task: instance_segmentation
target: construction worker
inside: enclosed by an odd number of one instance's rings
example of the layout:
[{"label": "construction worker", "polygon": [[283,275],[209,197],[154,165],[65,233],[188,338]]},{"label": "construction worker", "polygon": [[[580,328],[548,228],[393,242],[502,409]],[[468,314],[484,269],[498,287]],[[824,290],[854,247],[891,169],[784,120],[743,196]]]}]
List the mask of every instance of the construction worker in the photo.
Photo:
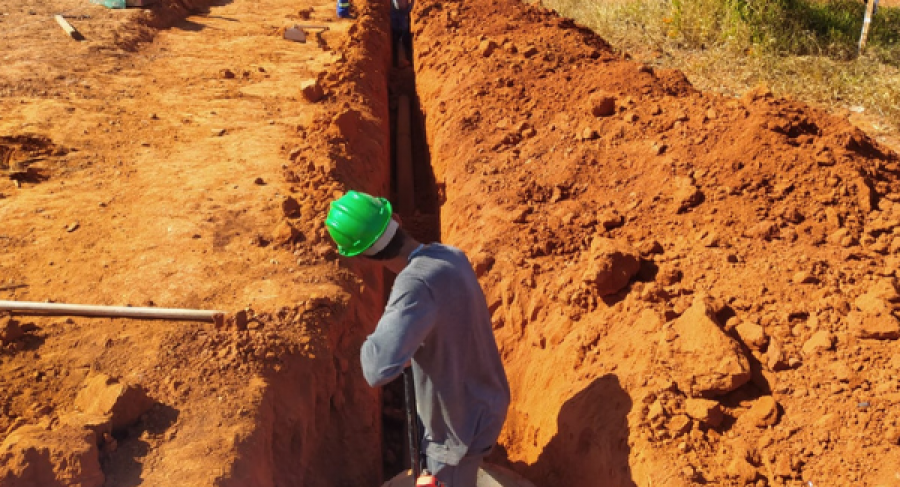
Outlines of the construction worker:
[{"label": "construction worker", "polygon": [[392,44],[394,47],[394,60],[397,67],[404,68],[410,65],[407,53],[410,53],[412,49],[412,42],[410,28],[410,13],[412,9],[413,0],[391,0],[390,21],[392,36]]},{"label": "construction worker", "polygon": [[337,7],[336,9],[337,17],[342,18],[352,18],[350,0],[337,0]]},{"label": "construction worker", "polygon": [[395,45],[398,41],[403,43],[406,49],[411,49],[411,30],[410,15],[413,5],[413,0],[391,0],[390,21],[391,28]]},{"label": "construction worker", "polygon": [[485,297],[471,265],[462,250],[438,243],[423,244],[410,237],[393,217],[391,204],[385,199],[354,191],[349,192],[332,203],[325,223],[342,256],[363,256],[397,274],[386,308],[373,333],[368,336],[361,349],[361,362],[364,377],[372,387],[383,386],[398,377],[408,365],[412,367],[418,416],[424,428],[421,444],[428,470],[447,487],[475,487],[478,469],[496,441],[505,420],[510,399],[510,391],[491,326],[491,320]]}]

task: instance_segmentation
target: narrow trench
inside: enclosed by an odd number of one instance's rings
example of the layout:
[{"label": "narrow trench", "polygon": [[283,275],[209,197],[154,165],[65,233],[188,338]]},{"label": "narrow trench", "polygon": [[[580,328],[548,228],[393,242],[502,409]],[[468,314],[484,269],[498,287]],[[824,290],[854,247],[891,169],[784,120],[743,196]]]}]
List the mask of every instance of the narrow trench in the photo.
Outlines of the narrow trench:
[{"label": "narrow trench", "polygon": [[[394,43],[394,59],[389,81],[391,140],[391,198],[406,230],[416,239],[425,242],[440,242],[440,202],[425,132],[424,118],[416,92],[415,73],[412,63],[413,43],[411,39],[400,48],[398,43]],[[382,432],[383,471],[386,480],[410,468],[410,457],[407,436],[403,376],[383,388],[382,403]],[[389,277],[386,289],[390,289],[393,277]]]}]

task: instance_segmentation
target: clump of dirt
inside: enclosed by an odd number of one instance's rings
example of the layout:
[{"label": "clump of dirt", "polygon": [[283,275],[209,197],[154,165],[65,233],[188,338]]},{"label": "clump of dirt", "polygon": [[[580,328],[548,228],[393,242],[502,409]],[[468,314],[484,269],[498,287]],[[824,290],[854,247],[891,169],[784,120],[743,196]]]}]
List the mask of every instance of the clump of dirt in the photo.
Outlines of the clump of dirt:
[{"label": "clump of dirt", "polygon": [[900,334],[900,301],[897,289],[900,243],[900,158],[842,119],[770,94],[763,86],[734,99],[699,92],[678,72],[658,70],[619,57],[592,33],[541,8],[509,1],[418,2],[415,12],[417,86],[425,115],[434,171],[448,198],[441,211],[443,240],[466,250],[480,268],[513,389],[513,404],[498,457],[541,485],[590,484],[601,478],[610,485],[783,485],[851,483],[874,485],[895,475],[900,419],[894,411],[900,392],[893,349]]}]

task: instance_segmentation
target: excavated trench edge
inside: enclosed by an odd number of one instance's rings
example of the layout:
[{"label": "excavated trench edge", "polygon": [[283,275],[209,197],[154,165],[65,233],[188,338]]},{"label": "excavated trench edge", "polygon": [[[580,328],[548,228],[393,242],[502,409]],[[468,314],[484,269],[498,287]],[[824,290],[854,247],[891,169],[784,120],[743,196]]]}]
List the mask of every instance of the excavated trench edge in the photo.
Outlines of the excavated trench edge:
[{"label": "excavated trench edge", "polygon": [[[247,416],[253,415],[254,428],[247,436],[227,438],[230,444],[219,447],[233,455],[231,463],[209,474],[207,485],[272,487],[276,485],[375,485],[382,473],[378,459],[381,454],[377,439],[382,430],[377,426],[379,393],[365,387],[359,371],[358,356],[359,346],[381,309],[378,296],[386,287],[383,273],[367,269],[359,273],[366,292],[344,286],[351,297],[349,305],[329,325],[332,329],[324,331],[335,357],[311,358],[301,354],[284,357],[283,369],[253,379],[248,386],[252,391],[254,411],[247,411]],[[386,69],[382,69],[379,58],[387,28],[387,4],[359,2],[371,14],[368,24],[351,31],[350,45],[362,46],[349,57],[344,69],[354,75],[371,69],[383,74],[387,83]],[[387,155],[382,157],[365,142],[351,149],[361,158],[333,162],[331,168],[338,174],[353,174],[358,171],[359,176],[337,179],[348,184],[355,179],[360,185],[355,188],[374,193],[389,186],[390,174],[383,169],[389,165]],[[389,121],[386,85],[365,83],[350,89],[352,94],[372,102],[374,118],[363,117],[368,133],[377,133]],[[344,470],[334,469],[333,465],[342,465]],[[152,37],[143,38],[139,41],[149,41]]]},{"label": "excavated trench edge", "polygon": [[[279,479],[302,482],[311,472],[303,467],[322,455],[367,464],[355,470],[371,474],[362,482],[366,485],[378,485],[410,467],[405,419],[402,376],[380,390],[374,390],[365,398],[362,391],[348,392],[354,386],[352,377],[359,377],[358,350],[362,341],[371,330],[381,313],[392,283],[392,276],[369,265],[356,267],[354,262],[348,262],[365,284],[366,292],[350,291],[350,303],[343,319],[352,321],[353,338],[342,342],[334,352],[336,362],[350,363],[345,370],[336,364],[333,371],[336,382],[318,387],[328,387],[327,393],[347,396],[342,410],[336,413],[349,418],[354,410],[378,409],[373,442],[360,437],[365,446],[352,453],[341,449],[347,446],[335,436],[352,434],[354,427],[335,424],[345,430],[331,433],[318,444],[323,451],[311,452],[310,442],[301,436],[310,432],[300,430],[305,424],[292,410],[287,389],[296,389],[299,383],[309,388],[308,373],[302,360],[287,364],[284,370],[272,377],[260,404],[257,430],[245,445],[268,445],[264,448],[246,449],[233,465],[231,478],[218,485],[230,487],[240,485],[278,485]],[[361,87],[359,91],[375,113],[373,125],[388,124],[382,131],[389,137],[390,148],[381,160],[371,154],[336,163],[337,180],[347,188],[388,195],[409,234],[424,242],[440,241],[440,207],[424,129],[424,121],[415,88],[415,72],[410,65],[402,68],[393,67],[384,72],[384,81],[389,88],[383,101],[378,88]],[[387,27],[386,5],[367,3],[363,8],[372,13],[376,23],[357,30],[351,43],[362,48],[360,56],[348,59],[349,70],[370,71],[376,68]],[[335,416],[335,399],[316,397],[316,428],[325,428]],[[398,114],[405,110],[402,132],[408,131],[408,147],[398,150]],[[327,484],[334,485],[347,480],[347,472],[335,472]],[[397,172],[396,154],[407,159],[403,175]],[[368,152],[353,143],[351,151],[354,156]],[[299,450],[292,445],[293,441],[308,442]],[[406,97],[409,107],[401,109],[400,97]],[[389,109],[383,111],[377,107],[382,103]],[[369,403],[367,398],[374,398],[376,403]]]},{"label": "excavated trench edge", "polygon": [[[385,476],[381,438],[385,427],[381,390],[368,388],[359,372],[359,348],[381,314],[390,284],[384,271],[370,264],[361,264],[351,259],[343,262],[359,279],[363,286],[340,284],[349,296],[347,305],[329,326],[332,362],[313,372],[305,357],[299,356],[288,362],[280,372],[266,378],[268,383],[259,404],[256,430],[245,440],[229,476],[216,484],[220,487],[294,485],[379,485]],[[359,12],[345,46],[346,62],[333,73],[332,96],[337,103],[327,108],[328,116],[319,118],[324,125],[309,130],[337,131],[341,136],[328,141],[328,147],[309,154],[310,159],[321,156],[328,161],[322,171],[344,188],[388,196],[391,178],[389,142],[380,139],[390,138],[388,101],[389,57],[383,53],[389,42],[388,4],[371,1],[356,2]],[[364,100],[363,114],[341,102],[348,99]],[[309,406],[304,410],[291,402],[299,396]],[[358,123],[350,129],[344,127],[341,121],[355,118]],[[315,164],[303,162],[292,167],[298,171]],[[365,83],[349,81],[366,79]]]}]

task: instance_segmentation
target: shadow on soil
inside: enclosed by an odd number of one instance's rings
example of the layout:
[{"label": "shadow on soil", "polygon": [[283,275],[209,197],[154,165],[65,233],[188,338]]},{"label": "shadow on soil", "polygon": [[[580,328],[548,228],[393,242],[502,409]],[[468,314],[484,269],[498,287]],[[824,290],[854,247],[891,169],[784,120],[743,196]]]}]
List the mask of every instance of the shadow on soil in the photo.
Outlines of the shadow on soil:
[{"label": "shadow on soil", "polygon": [[193,32],[197,32],[201,31],[207,27],[205,25],[190,20],[184,19],[173,24],[172,27],[173,28],[181,30]]},{"label": "shadow on soil", "polygon": [[150,451],[152,446],[145,438],[155,438],[163,435],[176,421],[179,415],[179,410],[165,404],[157,403],[140,423],[122,433],[113,433],[119,445],[114,451],[104,454],[101,458],[102,468],[106,478],[104,487],[132,487],[144,485],[142,476],[143,466],[143,459]]},{"label": "shadow on soil", "polygon": [[[210,15],[213,7],[220,7],[230,5],[234,0],[161,0],[165,8],[159,10],[160,15],[150,23],[159,29],[178,29],[193,32],[198,32],[210,27],[186,18],[193,16],[209,18],[219,18],[230,21],[237,21],[236,19],[221,17],[214,15]],[[150,41],[148,37],[145,41]]]},{"label": "shadow on soil", "polygon": [[[588,386],[563,404],[557,420],[558,428],[557,433],[545,447],[537,461],[533,464],[503,462],[532,481],[539,487],[548,487],[562,485],[602,485],[606,487],[637,487],[630,472],[627,416],[632,406],[632,399],[621,386],[617,376],[609,374],[598,378]],[[494,455],[507,456],[501,447]]]}]

